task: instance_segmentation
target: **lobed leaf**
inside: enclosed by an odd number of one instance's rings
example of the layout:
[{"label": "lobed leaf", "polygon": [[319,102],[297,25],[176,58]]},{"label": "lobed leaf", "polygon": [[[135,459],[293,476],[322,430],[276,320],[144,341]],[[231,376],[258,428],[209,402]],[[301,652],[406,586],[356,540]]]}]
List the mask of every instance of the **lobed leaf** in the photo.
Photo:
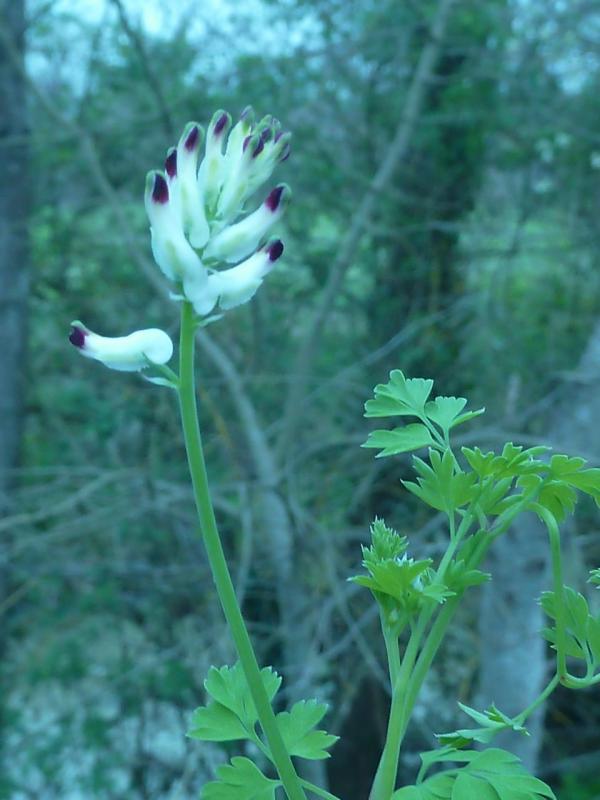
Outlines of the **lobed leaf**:
[{"label": "lobed leaf", "polygon": [[285,710],[276,715],[281,734],[289,754],[313,760],[327,758],[331,755],[326,750],[336,742],[339,737],[327,733],[323,730],[313,730],[327,712],[327,705],[313,699],[306,701],[300,701],[294,704],[289,712]]},{"label": "lobed leaf", "polygon": [[418,423],[412,423],[404,427],[391,430],[377,430],[370,432],[366,441],[361,446],[365,448],[376,448],[382,451],[376,457],[384,457],[420,449],[435,444],[430,432],[425,425]]},{"label": "lobed leaf", "polygon": [[230,765],[223,765],[217,768],[218,780],[209,782],[203,787],[201,796],[202,800],[274,800],[276,788],[281,785],[279,781],[267,778],[261,771],[250,759],[243,757],[233,757]]}]

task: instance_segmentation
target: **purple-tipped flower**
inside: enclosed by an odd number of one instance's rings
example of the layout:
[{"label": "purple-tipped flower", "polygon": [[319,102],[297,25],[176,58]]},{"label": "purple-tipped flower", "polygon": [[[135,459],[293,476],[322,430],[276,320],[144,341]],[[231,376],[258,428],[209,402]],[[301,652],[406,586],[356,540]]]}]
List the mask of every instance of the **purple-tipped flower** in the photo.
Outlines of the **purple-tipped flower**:
[{"label": "purple-tipped flower", "polygon": [[283,251],[283,243],[279,240],[273,240],[237,266],[211,274],[208,279],[206,289],[196,294],[191,286],[187,297],[192,301],[197,314],[209,314],[217,304],[221,310],[228,310],[249,301],[254,295],[262,283],[263,279],[271,270]]},{"label": "purple-tipped flower", "polygon": [[173,345],[169,335],[159,329],[148,329],[136,331],[126,336],[120,337],[107,337],[101,336],[91,331],[79,321],[74,321],[71,325],[69,340],[79,351],[83,356],[97,360],[104,364],[109,368],[121,371],[139,371],[145,369],[153,364],[162,365],[169,361],[173,352]]},{"label": "purple-tipped flower", "polygon": [[210,240],[206,248],[205,253],[208,257],[232,263],[244,258],[254,251],[274,224],[278,221],[286,207],[291,194],[289,187],[283,184],[273,189],[262,205],[254,212],[239,222],[225,228]]}]

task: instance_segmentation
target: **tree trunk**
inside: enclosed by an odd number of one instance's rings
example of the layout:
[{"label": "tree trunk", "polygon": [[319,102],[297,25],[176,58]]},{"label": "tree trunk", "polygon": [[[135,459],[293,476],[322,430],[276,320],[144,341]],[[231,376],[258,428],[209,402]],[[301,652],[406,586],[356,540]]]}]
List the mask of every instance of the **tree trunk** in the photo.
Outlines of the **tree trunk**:
[{"label": "tree trunk", "polygon": [[23,420],[23,399],[28,278],[28,241],[27,232],[29,193],[27,170],[28,152],[28,137],[23,69],[24,55],[24,0],[0,0],[0,24],[4,34],[0,48],[0,162],[3,166],[4,177],[0,189],[0,306],[0,513],[5,511],[9,504],[9,488],[12,481],[11,470],[18,464]]},{"label": "tree trunk", "polygon": [[[14,483],[14,469],[19,461],[22,428],[28,275],[28,241],[27,228],[29,201],[27,168],[28,160],[28,135],[23,67],[24,61],[24,0],[0,0],[0,29],[4,35],[0,38],[0,161],[4,173],[0,190],[0,518],[11,508],[10,491]],[[7,694],[4,671],[0,671],[0,776],[7,773],[2,767],[5,756],[2,744],[6,712],[2,698]],[[10,595],[11,589],[5,548],[0,545],[0,602]],[[2,664],[8,636],[7,614],[0,609],[0,664]],[[11,791],[0,778],[0,795]]]}]

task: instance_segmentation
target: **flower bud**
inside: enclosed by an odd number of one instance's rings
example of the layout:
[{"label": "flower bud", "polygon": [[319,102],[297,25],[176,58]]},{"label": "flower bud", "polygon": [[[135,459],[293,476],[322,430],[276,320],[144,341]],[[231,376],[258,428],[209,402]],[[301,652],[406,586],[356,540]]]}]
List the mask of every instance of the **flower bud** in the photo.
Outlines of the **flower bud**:
[{"label": "flower bud", "polygon": [[223,179],[224,165],[223,143],[231,123],[231,116],[226,112],[219,110],[213,115],[207,131],[205,149],[205,154],[198,173],[198,184],[200,193],[203,198],[206,214],[211,218],[215,213],[219,193],[221,189]]},{"label": "flower bud", "polygon": [[264,278],[271,270],[283,251],[283,243],[279,240],[272,240],[266,247],[262,248],[249,258],[237,266],[229,269],[211,274],[208,279],[207,293],[217,298],[221,309],[228,310],[249,301],[254,295],[260,286]]},{"label": "flower bud", "polygon": [[[145,203],[146,209],[151,225],[151,244],[154,258],[166,277],[172,280],[182,280],[185,275],[192,275],[206,278],[206,270],[199,257],[184,235],[180,210],[176,194],[172,190],[175,186],[174,178],[169,177],[169,184],[163,174],[157,171],[149,172],[146,180]],[[169,170],[179,171],[179,159],[178,154],[174,160],[172,155],[167,157]]]},{"label": "flower bud", "polygon": [[241,221],[225,228],[210,240],[204,252],[205,257],[226,261],[232,263],[244,258],[255,249],[273,225],[278,221],[289,201],[291,193],[289,189],[285,184],[281,184],[272,190],[260,208]]},{"label": "flower bud", "polygon": [[149,362],[161,365],[169,361],[173,352],[173,344],[168,334],[159,329],[148,329],[136,331],[126,336],[120,337],[104,337],[92,332],[79,321],[73,321],[69,341],[76,347],[83,356],[100,361],[109,368],[121,371],[137,371],[142,370],[150,366]]},{"label": "flower bud", "polygon": [[209,237],[209,228],[205,212],[203,200],[197,180],[197,173],[198,157],[203,135],[203,129],[196,122],[190,122],[186,126],[177,146],[177,180],[180,196],[183,231],[194,248],[203,248]]}]

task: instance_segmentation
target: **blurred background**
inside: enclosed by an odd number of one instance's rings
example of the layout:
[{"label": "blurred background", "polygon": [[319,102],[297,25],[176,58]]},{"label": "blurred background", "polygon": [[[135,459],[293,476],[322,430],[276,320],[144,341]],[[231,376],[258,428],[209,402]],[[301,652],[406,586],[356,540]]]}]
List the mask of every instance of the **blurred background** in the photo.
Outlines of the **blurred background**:
[{"label": "blurred background", "polygon": [[[600,229],[600,0],[206,0],[0,0],[0,445],[0,798],[171,800],[193,798],[233,750],[184,739],[189,713],[204,700],[203,682],[208,666],[236,660],[215,598],[196,526],[174,396],[131,375],[112,372],[75,355],[66,338],[73,317],[108,336],[157,325],[176,335],[178,310],[152,260],[142,199],[145,173],[161,162],[189,119],[206,124],[217,107],[238,115],[247,104],[279,118],[294,135],[292,156],[276,173],[293,187],[294,199],[280,231],[287,252],[254,301],[208,329],[199,346],[199,400],[216,507],[233,574],[260,656],[284,674],[283,702],[314,695],[331,703],[327,727],[342,736],[329,762],[308,765],[309,774],[346,800],[364,800],[383,744],[389,691],[376,610],[366,591],[344,579],[358,571],[370,521],[377,514],[410,538],[413,553],[437,557],[445,542],[444,521],[416,503],[399,482],[410,475],[410,458],[380,459],[359,448],[372,424],[362,417],[364,402],[392,368],[436,380],[437,393],[463,395],[488,413],[457,433],[456,444],[545,443],[600,463]],[[455,700],[518,712],[530,702],[552,661],[537,632],[544,625],[536,599],[548,583],[544,536],[526,519],[501,542],[489,565],[496,583],[472,592],[424,690],[408,739],[400,779],[413,782],[420,751],[435,747],[434,733],[466,725]],[[555,693],[528,737],[505,742],[565,800],[600,798],[600,692]],[[600,565],[598,511],[584,503],[565,532],[568,582],[584,591],[588,568]]]}]

